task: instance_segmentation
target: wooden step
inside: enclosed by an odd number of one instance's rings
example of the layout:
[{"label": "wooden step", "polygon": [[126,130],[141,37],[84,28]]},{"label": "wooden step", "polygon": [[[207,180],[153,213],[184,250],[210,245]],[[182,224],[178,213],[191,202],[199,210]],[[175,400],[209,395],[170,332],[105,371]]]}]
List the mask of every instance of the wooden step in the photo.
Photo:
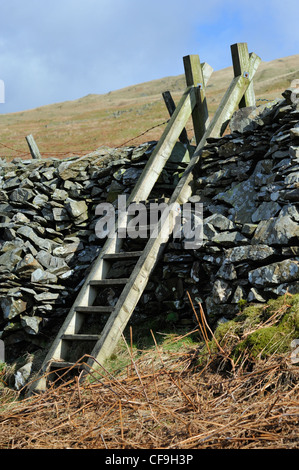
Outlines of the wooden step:
[{"label": "wooden step", "polygon": [[103,257],[103,259],[108,260],[121,260],[134,258],[138,258],[141,256],[142,252],[143,251],[136,251],[132,252],[124,252],[105,254]]},{"label": "wooden step", "polygon": [[126,285],[129,280],[129,278],[114,278],[116,279],[111,279],[93,280],[89,282],[90,286],[101,286],[120,285]]},{"label": "wooden step", "polygon": [[100,337],[100,335],[88,334],[63,334],[61,338],[62,340],[75,341],[98,341]]},{"label": "wooden step", "polygon": [[84,369],[85,367],[85,365],[83,364],[70,362],[64,361],[57,361],[53,360],[55,361],[51,361],[50,366],[51,369],[57,369],[55,370],[62,369],[71,369],[69,368],[78,369]]},{"label": "wooden step", "polygon": [[114,307],[108,306],[78,306],[75,308],[76,312],[81,313],[87,314],[96,313],[111,313],[114,309]]}]

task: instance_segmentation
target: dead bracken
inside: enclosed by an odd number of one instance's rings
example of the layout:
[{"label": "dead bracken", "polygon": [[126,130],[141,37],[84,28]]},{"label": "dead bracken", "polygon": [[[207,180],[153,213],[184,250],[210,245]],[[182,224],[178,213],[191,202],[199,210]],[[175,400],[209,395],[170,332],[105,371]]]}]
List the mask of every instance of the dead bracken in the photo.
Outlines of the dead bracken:
[{"label": "dead bracken", "polygon": [[[277,349],[264,359],[253,358],[249,349],[242,351],[237,359],[233,353],[240,342],[240,336],[228,332],[219,339],[208,329],[204,313],[200,308],[198,328],[185,335],[171,335],[161,344],[152,331],[154,347],[145,351],[136,350],[123,337],[122,346],[128,360],[121,370],[112,372],[105,368],[90,371],[86,379],[80,383],[78,377],[57,383],[41,394],[18,400],[22,390],[18,394],[3,388],[1,399],[0,428],[0,448],[19,449],[61,448],[84,449],[225,449],[298,448],[298,424],[299,402],[298,384],[299,368],[290,358],[290,352],[280,355]],[[278,313],[270,322],[274,323]],[[193,336],[197,341],[189,341]]]}]

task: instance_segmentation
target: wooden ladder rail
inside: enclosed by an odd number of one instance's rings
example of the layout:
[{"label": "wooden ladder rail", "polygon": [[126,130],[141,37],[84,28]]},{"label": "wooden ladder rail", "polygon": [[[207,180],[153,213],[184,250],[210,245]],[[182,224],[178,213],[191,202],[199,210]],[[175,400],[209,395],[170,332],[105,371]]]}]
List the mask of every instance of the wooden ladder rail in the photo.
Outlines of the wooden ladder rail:
[{"label": "wooden ladder rail", "polygon": [[[163,251],[171,233],[176,213],[171,209],[168,217],[159,227],[157,238],[150,238],[144,250],[137,254],[138,261],[120,296],[116,306],[112,309],[111,314],[100,336],[88,337],[96,342],[88,362],[88,367],[94,367],[95,363],[102,364],[112,353],[147,283],[149,277],[156,263]],[[63,358],[64,342],[75,337],[83,321],[84,311],[90,309],[96,296],[96,283],[106,278],[108,268],[106,258],[118,254],[122,242],[117,236],[117,224],[112,237],[108,239],[81,289],[77,298],[63,324],[44,361],[37,380],[30,386],[30,392],[35,391],[46,390],[46,372],[52,360]],[[193,85],[186,90],[170,120],[157,146],[137,183],[131,196],[128,201],[128,205],[133,201],[141,201],[147,199],[188,119],[197,103]],[[218,135],[223,124],[232,114],[236,105],[244,95],[253,78],[261,59],[255,54],[251,54],[248,66],[248,73],[234,78],[208,128],[201,139],[191,160],[169,202],[170,205],[182,204],[187,201],[192,192],[191,184],[193,168],[200,158],[201,152],[208,137]],[[99,311],[108,309],[104,307],[94,307]]]}]

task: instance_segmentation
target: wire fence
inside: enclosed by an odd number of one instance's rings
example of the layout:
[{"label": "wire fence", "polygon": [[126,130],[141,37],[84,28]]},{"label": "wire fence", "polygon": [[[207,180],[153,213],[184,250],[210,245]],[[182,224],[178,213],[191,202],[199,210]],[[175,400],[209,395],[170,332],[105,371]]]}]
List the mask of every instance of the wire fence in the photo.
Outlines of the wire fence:
[{"label": "wire fence", "polygon": [[[83,156],[94,151],[95,150],[88,150],[77,150],[59,151],[55,151],[47,152],[41,151],[42,155],[46,157],[65,157],[70,156],[79,155]],[[119,148],[124,147],[149,133],[151,131],[163,126],[169,123],[169,119],[162,122],[147,129],[141,133],[115,146],[115,148]],[[30,151],[25,152],[24,150],[17,149],[0,142],[0,146],[16,153],[18,155],[6,155],[3,157],[12,158],[17,156],[20,157],[30,157],[31,155]],[[255,102],[270,102],[274,100],[263,98],[257,98]],[[187,132],[192,130],[194,129],[187,129]],[[190,138],[189,142],[192,140]]]},{"label": "wire fence", "polygon": [[[52,157],[56,156],[65,157],[71,155],[77,155],[81,154],[84,155],[94,151],[95,150],[88,150],[77,150],[59,151],[55,151],[47,152],[41,151],[43,156],[52,156]],[[158,124],[147,129],[141,133],[115,146],[115,148],[119,148],[127,146],[130,143],[135,141],[141,137],[145,135],[151,131],[168,123],[169,119]],[[9,146],[0,142],[0,146],[17,153],[19,158],[31,156],[30,151],[26,152],[22,150]],[[6,155],[6,157],[16,157],[16,155]]]}]

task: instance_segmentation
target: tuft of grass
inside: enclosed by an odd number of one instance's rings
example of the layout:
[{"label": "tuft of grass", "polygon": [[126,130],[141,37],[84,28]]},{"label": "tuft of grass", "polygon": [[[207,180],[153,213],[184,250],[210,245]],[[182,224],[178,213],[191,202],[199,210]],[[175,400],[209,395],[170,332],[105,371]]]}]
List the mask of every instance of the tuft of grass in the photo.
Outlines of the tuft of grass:
[{"label": "tuft of grass", "polygon": [[105,361],[105,368],[108,373],[112,375],[117,375],[127,370],[127,372],[132,369],[135,362],[148,360],[150,365],[158,353],[160,361],[168,361],[171,357],[176,356],[182,357],[191,349],[198,350],[200,339],[198,335],[198,330],[191,331],[181,330],[179,334],[168,331],[161,332],[156,330],[148,329],[146,334],[143,338],[141,348],[140,333],[138,331],[138,337],[134,338],[134,333],[131,329],[131,337],[128,333],[120,339],[114,353]]},{"label": "tuft of grass", "polygon": [[266,306],[250,305],[244,309],[241,313],[231,320],[218,326],[215,332],[215,336],[219,343],[223,346],[232,348],[232,354],[235,360],[246,352],[252,359],[263,359],[267,358],[273,354],[284,354],[290,350],[290,345],[293,339],[299,338],[299,294],[294,295],[282,296],[274,300],[270,300]]},{"label": "tuft of grass", "polygon": [[[169,318],[171,325],[167,328],[167,322],[162,323],[156,318],[149,324],[144,325],[141,329],[137,328],[131,338],[128,333],[119,343],[117,350],[106,363],[107,370],[113,374],[132,366],[132,359],[140,360],[146,356],[150,357],[158,350],[161,357],[165,360],[174,355],[183,355],[188,350],[197,351],[197,365],[204,367],[207,360],[220,351],[222,355],[230,357],[233,364],[237,364],[244,356],[253,361],[264,360],[275,354],[281,355],[291,351],[291,343],[293,339],[299,338],[299,294],[280,297],[274,300],[270,300],[266,305],[250,304],[244,307],[234,319],[218,325],[213,336],[207,331],[208,340],[203,340],[202,329],[198,328],[192,331],[180,329],[172,323],[173,317]],[[131,357],[128,356],[128,348],[125,344],[125,340],[129,346],[131,353]]]}]

